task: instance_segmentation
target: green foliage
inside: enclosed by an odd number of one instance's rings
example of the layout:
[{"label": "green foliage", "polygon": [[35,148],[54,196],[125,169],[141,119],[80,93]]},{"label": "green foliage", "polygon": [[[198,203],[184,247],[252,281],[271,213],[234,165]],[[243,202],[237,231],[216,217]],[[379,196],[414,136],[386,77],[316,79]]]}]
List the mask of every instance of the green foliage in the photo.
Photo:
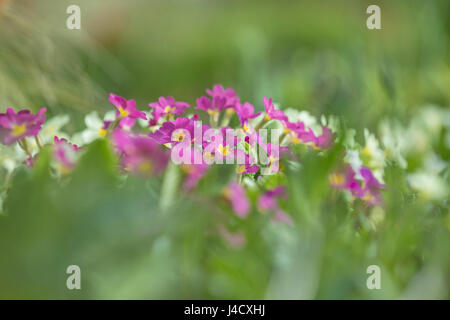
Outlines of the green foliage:
[{"label": "green foliage", "polygon": [[[357,200],[350,204],[346,193],[329,188],[328,176],[344,156],[340,143],[328,152],[315,151],[300,146],[295,151],[302,164],[283,159],[283,175],[265,176],[249,186],[248,196],[255,204],[260,191],[286,185],[290,197],[279,205],[294,218],[293,226],[275,224],[270,213],[264,213],[254,206],[246,219],[237,218],[223,195],[226,184],[236,177],[233,166],[214,166],[200,182],[195,192],[185,192],[182,187],[182,169],[171,164],[162,176],[143,179],[118,174],[117,159],[105,139],[89,144],[74,171],[60,178],[55,175],[50,163],[51,149],[42,150],[33,171],[22,165],[11,176],[0,168],[0,298],[53,299],[257,299],[323,299],[450,298],[450,218],[448,201],[423,199],[409,187],[406,174],[423,167],[428,155],[436,154],[447,163],[439,175],[450,186],[448,131],[440,127],[420,151],[406,153],[407,169],[390,160],[384,171],[384,206],[372,208]],[[198,93],[214,82],[234,87],[245,101],[255,101],[255,109],[262,110],[261,96],[268,95],[282,105],[308,111],[315,116],[336,114],[346,127],[357,129],[356,141],[362,145],[364,127],[374,131],[384,119],[406,125],[413,117],[424,118],[422,105],[432,103],[447,108],[450,103],[449,30],[449,0],[380,1],[383,29],[378,32],[365,30],[365,2],[356,1],[269,1],[200,1],[196,3],[168,1],[114,1],[122,6],[114,12],[112,1],[78,1],[83,9],[83,30],[89,42],[77,33],[64,29],[64,11],[71,1],[16,1],[9,12],[0,12],[0,112],[11,106],[35,109],[45,105],[51,113],[62,111],[69,113],[74,126],[66,129],[71,133],[84,126],[81,113],[106,107],[105,92],[115,92],[127,97],[136,97],[140,109],[160,95],[170,95],[193,104]],[[381,291],[366,289],[367,267],[372,264],[382,267]],[[66,267],[77,264],[81,269],[81,290],[66,289]],[[222,232],[222,226],[235,236],[242,232],[246,245],[234,247]],[[416,127],[403,138],[419,145]]]}]

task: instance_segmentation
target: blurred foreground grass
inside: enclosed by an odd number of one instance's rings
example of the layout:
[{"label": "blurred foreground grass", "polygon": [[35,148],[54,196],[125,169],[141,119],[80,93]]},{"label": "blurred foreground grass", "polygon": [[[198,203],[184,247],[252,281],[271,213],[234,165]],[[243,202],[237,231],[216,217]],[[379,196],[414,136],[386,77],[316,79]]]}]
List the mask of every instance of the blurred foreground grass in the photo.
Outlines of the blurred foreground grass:
[{"label": "blurred foreground grass", "polygon": [[[162,179],[145,180],[129,177],[124,181],[116,175],[114,157],[106,141],[97,141],[88,148],[75,171],[62,187],[50,177],[49,154],[42,156],[33,171],[21,170],[15,176],[5,206],[6,212],[12,213],[0,219],[0,247],[2,260],[0,266],[1,298],[80,298],[121,299],[162,298],[189,299],[194,298],[257,299],[264,298],[287,299],[448,298],[449,243],[448,216],[440,209],[429,213],[426,202],[410,202],[402,171],[395,167],[388,168],[386,178],[389,189],[385,194],[385,211],[377,207],[368,211],[362,208],[350,212],[341,193],[329,193],[326,180],[340,152],[337,146],[325,159],[306,154],[303,170],[286,173],[291,200],[283,205],[294,218],[294,226],[275,225],[270,218],[254,208],[246,220],[237,219],[231,210],[215,198],[213,190],[224,188],[231,176],[224,166],[216,166],[200,187],[202,198],[187,196],[176,185],[164,191],[171,193],[174,199],[166,209],[161,209]],[[233,230],[243,230],[247,244],[242,248],[233,248],[220,237],[217,226],[225,222]],[[67,291],[65,269],[72,264],[80,266],[82,273],[82,290]],[[382,269],[382,290],[368,290],[366,286],[366,268],[374,263]],[[226,218],[217,213],[218,208],[226,212]]]}]

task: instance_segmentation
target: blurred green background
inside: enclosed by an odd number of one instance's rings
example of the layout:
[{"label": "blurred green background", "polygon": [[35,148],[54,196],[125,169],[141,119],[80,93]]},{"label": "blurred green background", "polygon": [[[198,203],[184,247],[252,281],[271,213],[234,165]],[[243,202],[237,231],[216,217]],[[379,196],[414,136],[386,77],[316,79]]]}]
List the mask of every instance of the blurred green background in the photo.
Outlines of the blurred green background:
[{"label": "blurred green background", "polygon": [[[305,110],[318,117],[323,114],[337,115],[348,127],[355,128],[361,139],[364,127],[375,131],[383,119],[396,119],[405,124],[429,103],[446,108],[450,105],[450,2],[446,0],[362,1],[265,1],[212,1],[18,0],[0,0],[0,111],[8,107],[37,109],[47,105],[50,115],[68,113],[72,120],[66,129],[71,133],[83,129],[83,116],[91,110],[107,111],[112,108],[106,98],[109,92],[136,99],[140,109],[146,110],[147,104],[164,94],[192,103],[216,82],[236,89],[241,98],[262,109],[262,96],[270,96],[282,106]],[[206,199],[201,201],[181,196],[165,177],[146,182],[131,178],[124,182],[114,174],[114,160],[107,146],[100,142],[90,147],[71,181],[61,188],[48,177],[48,161],[43,156],[35,173],[21,171],[15,175],[6,206],[11,214],[0,225],[0,298],[318,298],[322,299],[357,298],[449,298],[450,274],[448,200],[446,206],[416,201],[406,185],[403,171],[394,166],[386,168],[387,193],[383,224],[375,229],[369,221],[380,212],[351,211],[342,197],[330,192],[323,184],[336,161],[333,154],[321,161],[305,158],[308,170],[289,174],[289,190],[296,200],[286,204],[299,227],[293,229],[274,226],[254,208],[249,222],[231,220],[231,228],[244,230],[249,239],[246,249],[235,250],[204,232],[217,223],[211,213],[217,204],[207,198],[225,185],[211,174],[199,191]],[[382,290],[369,291],[365,285],[366,267],[371,264],[381,265],[383,271]],[[83,278],[81,291],[67,291],[65,268],[70,264],[80,264]],[[81,6],[82,30],[67,30],[65,9],[72,3]],[[382,30],[368,30],[366,8],[375,3],[381,7]],[[448,164],[448,150],[442,147],[436,150]],[[122,182],[122,189],[112,188]]]},{"label": "blurred green background", "polygon": [[[16,19],[4,18],[0,30],[2,35],[1,66],[9,70],[0,88],[0,106],[19,105],[35,108],[44,104],[54,111],[71,107],[84,111],[109,107],[105,97],[110,91],[137,100],[143,109],[161,95],[173,95],[178,99],[194,103],[196,97],[204,94],[204,89],[217,82],[235,88],[244,100],[249,100],[261,108],[262,95],[271,96],[282,105],[311,111],[316,116],[324,113],[344,116],[352,128],[370,128],[385,116],[408,119],[426,102],[448,107],[450,101],[449,32],[449,2],[445,0],[429,1],[376,1],[381,8],[382,30],[368,30],[366,25],[368,1],[171,1],[77,1],[82,13],[82,31],[69,30],[64,26],[68,15],[64,11],[73,1],[16,1],[9,2]],[[14,81],[9,88],[7,79]]]}]

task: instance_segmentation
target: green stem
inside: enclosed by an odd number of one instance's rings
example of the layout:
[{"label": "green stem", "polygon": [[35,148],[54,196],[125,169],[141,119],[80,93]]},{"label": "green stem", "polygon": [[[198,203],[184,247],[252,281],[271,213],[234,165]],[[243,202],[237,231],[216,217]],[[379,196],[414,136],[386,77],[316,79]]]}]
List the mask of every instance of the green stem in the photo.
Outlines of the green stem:
[{"label": "green stem", "polygon": [[259,124],[255,127],[255,131],[258,132],[266,123],[270,121],[270,119],[265,116]]},{"label": "green stem", "polygon": [[37,145],[40,151],[42,148],[42,147],[39,136],[38,134],[36,137],[35,135],[35,140]]},{"label": "green stem", "polygon": [[28,145],[26,141],[26,138],[23,139],[18,141],[19,146],[22,148],[29,157],[32,157],[31,153],[28,148]]}]

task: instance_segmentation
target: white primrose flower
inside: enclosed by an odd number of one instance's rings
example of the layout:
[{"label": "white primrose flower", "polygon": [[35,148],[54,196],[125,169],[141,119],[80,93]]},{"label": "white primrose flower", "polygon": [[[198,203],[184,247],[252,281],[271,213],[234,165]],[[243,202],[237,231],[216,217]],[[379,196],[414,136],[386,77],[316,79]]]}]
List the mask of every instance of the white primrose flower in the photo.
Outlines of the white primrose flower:
[{"label": "white primrose flower", "polygon": [[360,173],[360,170],[363,164],[362,160],[360,159],[359,152],[356,150],[347,150],[344,160],[345,161],[351,166],[353,170],[356,174],[355,178],[362,180],[364,180],[363,179]]},{"label": "white primrose flower", "polygon": [[322,127],[317,118],[312,115],[307,111],[299,111],[295,109],[289,108],[285,110],[284,111],[285,115],[288,117],[289,121],[294,122],[302,121],[304,124],[306,128],[311,128],[315,135],[318,136],[322,134]]},{"label": "white primrose flower", "polygon": [[324,115],[322,115],[321,118],[321,123],[322,125],[327,127],[333,131],[331,132],[339,133],[340,125],[339,118],[335,116],[331,115],[327,117]]},{"label": "white primrose flower", "polygon": [[149,125],[149,120],[147,119],[151,119],[152,115],[151,117],[151,112],[149,111],[142,111],[145,113],[147,120],[141,119],[143,118],[139,118],[138,117],[137,122],[142,128],[147,128]]},{"label": "white primrose flower", "polygon": [[[62,127],[66,125],[70,120],[68,115],[60,115],[52,118],[48,120],[42,125],[42,129],[39,133],[39,142],[42,146],[53,143],[53,140],[55,136],[68,139],[68,135],[62,131],[61,132]],[[40,148],[37,143],[35,138],[27,138],[27,145],[31,154],[34,155],[38,153]]]},{"label": "white primrose flower", "polygon": [[411,174],[407,175],[407,180],[413,190],[417,191],[425,200],[441,200],[447,198],[449,195],[448,185],[443,178],[435,174],[429,172],[421,171]]},{"label": "white primrose flower", "polygon": [[78,146],[82,146],[90,143],[97,139],[105,136],[106,132],[104,128],[104,121],[115,121],[115,111],[110,111],[106,113],[103,120],[101,119],[96,111],[93,111],[85,116],[85,120],[86,128],[82,131],[74,134],[72,138],[72,142]]},{"label": "white primrose flower", "polygon": [[379,133],[383,144],[385,149],[385,153],[387,158],[396,161],[402,169],[406,169],[408,165],[406,160],[404,156],[406,155],[409,143],[407,139],[406,129],[397,122],[393,123],[386,120],[380,124],[379,129]]},{"label": "white primrose flower", "polygon": [[379,142],[376,138],[374,134],[371,134],[366,128],[364,131],[365,141],[365,145],[361,153],[363,159],[363,163],[372,169],[383,169],[385,166],[385,152],[381,148]]},{"label": "white primrose flower", "polygon": [[417,119],[423,123],[423,127],[431,134],[435,136],[435,135],[439,134],[440,130],[444,127],[450,127],[450,110],[441,108],[437,106],[433,105],[429,105],[422,108],[417,118]]},{"label": "white primrose flower", "polygon": [[26,155],[24,151],[17,145],[11,146],[7,146],[0,144],[0,166],[4,168],[7,172],[9,174],[21,163],[25,160],[27,156]]}]

